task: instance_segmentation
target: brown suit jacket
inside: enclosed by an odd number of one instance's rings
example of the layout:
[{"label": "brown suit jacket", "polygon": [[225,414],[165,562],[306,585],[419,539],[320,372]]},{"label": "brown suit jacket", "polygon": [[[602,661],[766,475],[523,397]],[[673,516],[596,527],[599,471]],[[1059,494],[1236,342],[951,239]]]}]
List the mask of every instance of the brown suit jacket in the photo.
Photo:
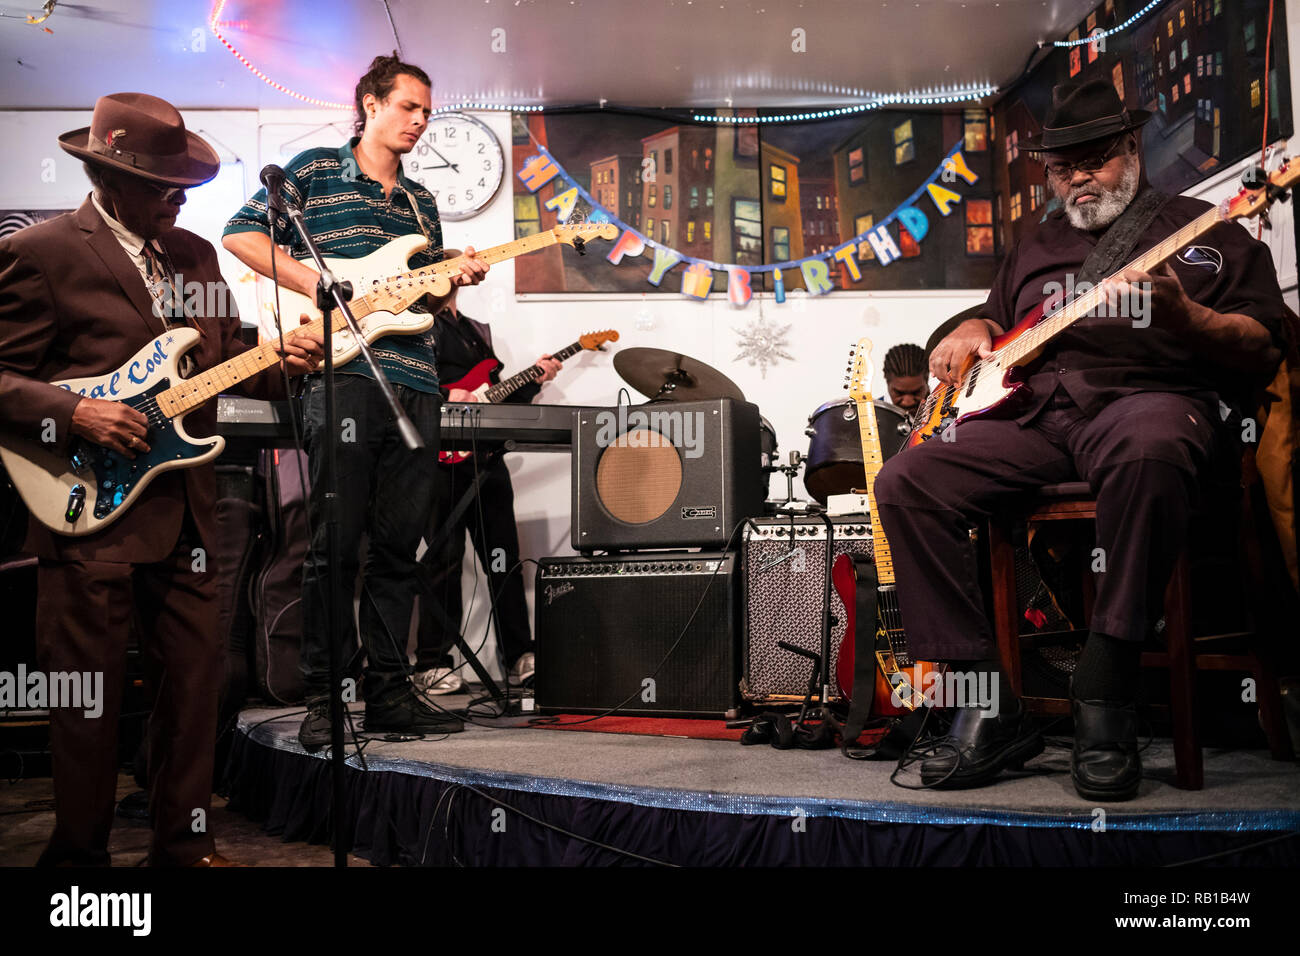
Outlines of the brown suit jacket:
[{"label": "brown suit jacket", "polygon": [[[64,379],[104,375],[128,361],[143,345],[166,330],[143,279],[88,197],[77,211],[24,229],[0,241],[0,429],[39,442],[43,420],[53,419],[60,452],[72,437],[71,416],[80,396],[47,383]],[[209,464],[160,475],[125,514],[99,533],[75,538],[56,534],[30,520],[25,550],[47,559],[150,563],[169,555],[179,538],[187,504],[205,546],[215,545],[214,508],[216,497],[215,469]],[[159,238],[184,285],[197,280],[205,291],[192,322],[203,336],[190,353],[202,371],[247,348],[238,339],[239,322],[233,298],[222,282],[214,247],[188,230],[172,229]],[[237,390],[254,398],[283,397],[279,373],[271,370],[243,383]],[[185,428],[196,438],[214,434],[217,423],[215,401],[189,413]]]}]

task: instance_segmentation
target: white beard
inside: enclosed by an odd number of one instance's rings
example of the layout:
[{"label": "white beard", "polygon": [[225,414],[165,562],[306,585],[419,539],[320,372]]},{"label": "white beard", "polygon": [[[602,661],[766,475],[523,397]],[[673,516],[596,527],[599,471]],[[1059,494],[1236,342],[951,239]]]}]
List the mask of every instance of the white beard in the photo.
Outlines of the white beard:
[{"label": "white beard", "polygon": [[[1064,207],[1068,220],[1075,228],[1087,231],[1096,231],[1107,227],[1119,217],[1137,194],[1139,182],[1139,165],[1136,156],[1132,156],[1118,184],[1112,190],[1100,190],[1093,186],[1084,186],[1072,191],[1066,198]],[[1098,198],[1081,206],[1075,204],[1074,200],[1085,192],[1095,192]]]}]

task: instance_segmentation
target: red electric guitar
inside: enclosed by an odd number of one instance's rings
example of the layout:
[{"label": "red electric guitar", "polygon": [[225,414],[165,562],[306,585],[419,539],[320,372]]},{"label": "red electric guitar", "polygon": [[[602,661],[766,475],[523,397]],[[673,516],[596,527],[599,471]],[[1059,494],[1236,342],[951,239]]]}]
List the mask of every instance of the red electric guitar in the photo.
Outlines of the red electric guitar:
[{"label": "red electric guitar", "polygon": [[[461,389],[475,394],[479,402],[494,403],[501,402],[526,385],[535,382],[545,374],[536,364],[494,385],[490,381],[491,373],[500,368],[501,363],[495,359],[486,359],[476,365],[460,380],[448,385],[448,389]],[[583,350],[602,350],[605,342],[618,341],[619,333],[613,329],[584,334],[576,341],[552,354],[556,360],[562,362]],[[446,464],[455,464],[471,458],[471,452],[446,451],[439,454],[439,462]]]},{"label": "red electric guitar", "polygon": [[[873,484],[884,462],[872,396],[867,388],[871,373],[870,354],[872,344],[869,338],[861,338],[851,354],[852,363],[848,379],[849,393],[856,404],[873,541],[873,556],[878,582],[874,653],[877,664],[872,714],[893,715],[912,710],[923,703],[923,693],[914,686],[912,678],[935,669],[932,664],[912,661],[899,611],[890,547],[879,518]],[[857,583],[852,558],[847,554],[837,557],[832,570],[832,582],[845,607],[846,625],[836,667],[836,678],[841,695],[850,700],[853,689]]]},{"label": "red electric guitar", "polygon": [[[1025,367],[1038,358],[1050,340],[1096,310],[1106,299],[1100,284],[1045,316],[1045,306],[1039,305],[1009,331],[991,340],[992,355],[982,360],[973,355],[964,360],[957,385],[940,384],[916,412],[916,424],[907,446],[917,445],[946,428],[968,419],[1011,415],[1029,395],[1023,380]],[[1288,160],[1258,188],[1244,188],[1218,206],[1210,209],[1109,277],[1114,279],[1131,268],[1149,274],[1202,235],[1222,223],[1265,213],[1270,205],[1300,181],[1300,161]]]}]

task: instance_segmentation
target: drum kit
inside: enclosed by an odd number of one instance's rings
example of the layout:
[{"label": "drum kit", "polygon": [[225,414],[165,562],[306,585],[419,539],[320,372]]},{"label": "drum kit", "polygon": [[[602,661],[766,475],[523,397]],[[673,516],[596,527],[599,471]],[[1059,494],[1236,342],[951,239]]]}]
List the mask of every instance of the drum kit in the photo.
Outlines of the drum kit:
[{"label": "drum kit", "polygon": [[[848,494],[865,486],[865,476],[856,405],[852,399],[844,398],[822,404],[809,417],[805,433],[810,440],[807,455],[791,451],[789,464],[778,463],[777,433],[767,418],[760,416],[761,477],[765,484],[770,474],[779,471],[786,474],[790,489],[800,467],[804,468],[804,483],[810,495],[824,507],[831,495]],[[620,350],[614,357],[615,370],[628,385],[649,398],[650,403],[732,399],[739,402],[746,401],[742,390],[721,372],[689,356],[671,350],[639,347]],[[911,430],[910,420],[900,408],[878,399],[875,404],[880,441],[885,460],[901,450]]]}]

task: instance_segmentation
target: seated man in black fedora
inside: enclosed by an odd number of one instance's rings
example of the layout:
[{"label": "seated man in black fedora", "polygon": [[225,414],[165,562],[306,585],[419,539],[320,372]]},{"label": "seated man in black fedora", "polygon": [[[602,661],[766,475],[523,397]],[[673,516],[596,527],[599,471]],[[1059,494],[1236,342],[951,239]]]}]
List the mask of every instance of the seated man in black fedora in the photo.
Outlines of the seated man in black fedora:
[{"label": "seated man in black fedora", "polygon": [[[984,676],[997,691],[997,707],[975,700],[957,708],[948,734],[921,764],[922,784],[953,788],[979,786],[1042,752],[1044,744],[1002,675],[976,575],[976,526],[1047,483],[1088,481],[1097,501],[1096,544],[1102,557],[1090,633],[1071,683],[1075,735],[1071,777],[1080,795],[1091,800],[1124,800],[1136,795],[1141,776],[1134,716],[1141,647],[1162,610],[1163,591],[1188,534],[1190,516],[1211,465],[1240,456],[1240,443],[1222,422],[1276,366],[1284,305],[1269,250],[1236,224],[1219,224],[1152,274],[1129,270],[1107,285],[1114,302],[1056,335],[1027,372],[1031,398],[1009,418],[972,419],[887,461],[875,485],[882,523],[892,546],[902,618],[914,656]],[[984,308],[945,337],[930,355],[930,372],[952,385],[969,355],[990,355],[991,337],[1009,329],[1057,290],[1073,288],[1086,262],[1106,277],[1210,208],[1203,200],[1155,194],[1144,182],[1137,130],[1150,118],[1148,112],[1126,110],[1110,83],[1100,81],[1057,86],[1040,136],[1023,147],[1042,156],[1048,183],[1063,205],[1007,253]],[[1089,263],[1104,235],[1110,240]]]}]

